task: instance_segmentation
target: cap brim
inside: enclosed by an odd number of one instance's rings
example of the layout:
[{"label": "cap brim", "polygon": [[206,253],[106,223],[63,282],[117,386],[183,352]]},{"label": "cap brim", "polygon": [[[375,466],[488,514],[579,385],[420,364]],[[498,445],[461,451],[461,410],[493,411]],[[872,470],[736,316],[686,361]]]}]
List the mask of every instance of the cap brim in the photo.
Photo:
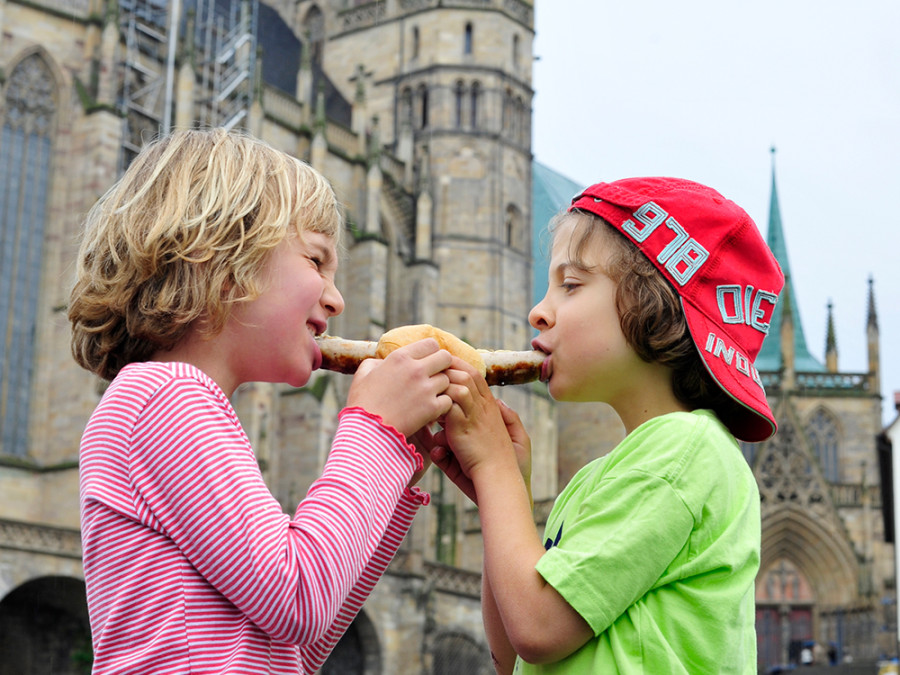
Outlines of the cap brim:
[{"label": "cap brim", "polygon": [[758,373],[752,361],[736,347],[736,341],[724,331],[721,323],[708,319],[703,312],[682,298],[683,310],[695,345],[709,373],[720,388],[739,404],[735,411],[721,420],[738,439],[750,442],[760,442],[772,437],[778,429]]}]

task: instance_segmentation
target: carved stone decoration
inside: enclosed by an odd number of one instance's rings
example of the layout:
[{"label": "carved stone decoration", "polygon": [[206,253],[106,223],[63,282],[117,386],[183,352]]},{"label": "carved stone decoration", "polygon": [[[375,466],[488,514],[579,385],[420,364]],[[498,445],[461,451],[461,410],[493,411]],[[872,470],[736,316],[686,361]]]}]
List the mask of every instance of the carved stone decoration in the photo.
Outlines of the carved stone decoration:
[{"label": "carved stone decoration", "polygon": [[80,559],[82,555],[80,532],[76,530],[0,519],[0,548],[6,548],[37,553],[46,553],[68,558]]},{"label": "carved stone decoration", "polygon": [[24,128],[25,132],[43,136],[50,131],[56,107],[54,82],[47,63],[37,54],[32,54],[21,62],[12,72],[6,95],[4,125],[14,128]]},{"label": "carved stone decoration", "polygon": [[804,450],[801,439],[792,423],[787,421],[781,423],[778,433],[764,448],[759,458],[757,471],[763,516],[775,509],[783,506],[790,505],[809,510],[819,517],[829,517],[832,512],[825,485],[809,454]]}]

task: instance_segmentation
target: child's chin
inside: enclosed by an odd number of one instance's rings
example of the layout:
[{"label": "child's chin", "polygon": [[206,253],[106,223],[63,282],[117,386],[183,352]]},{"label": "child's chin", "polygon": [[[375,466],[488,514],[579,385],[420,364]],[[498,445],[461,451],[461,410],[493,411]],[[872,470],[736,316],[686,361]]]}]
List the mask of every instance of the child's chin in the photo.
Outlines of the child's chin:
[{"label": "child's chin", "polygon": [[292,387],[300,388],[306,386],[309,382],[312,376],[312,372],[307,368],[301,369],[299,368],[288,374],[283,379],[284,383]]},{"label": "child's chin", "polygon": [[558,401],[563,401],[567,400],[565,394],[565,389],[561,387],[552,378],[546,382],[548,390],[548,393],[553,400]]},{"label": "child's chin", "polygon": [[288,382],[289,385],[296,388],[300,388],[304,387],[309,383],[310,377],[303,378],[299,378],[293,382]]},{"label": "child's chin", "polygon": [[560,402],[581,402],[586,400],[570,387],[567,386],[557,378],[552,378],[548,383],[548,393],[553,400]]}]

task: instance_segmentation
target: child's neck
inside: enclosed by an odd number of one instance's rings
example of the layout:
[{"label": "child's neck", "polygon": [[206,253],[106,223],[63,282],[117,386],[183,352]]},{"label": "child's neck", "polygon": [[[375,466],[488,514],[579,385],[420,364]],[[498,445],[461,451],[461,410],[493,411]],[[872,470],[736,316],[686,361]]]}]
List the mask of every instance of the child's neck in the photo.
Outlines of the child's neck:
[{"label": "child's neck", "polygon": [[210,338],[203,337],[196,330],[190,329],[185,335],[172,349],[156,351],[149,360],[165,362],[181,362],[190,364],[201,370],[215,382],[229,399],[240,383],[228,365],[229,360],[222,350],[218,336]]},{"label": "child's neck", "polygon": [[628,434],[642,424],[656,417],[674,412],[690,412],[690,408],[676,398],[672,385],[672,370],[657,364],[648,364],[649,368],[645,369],[637,383],[615,401],[609,401],[622,421]]}]

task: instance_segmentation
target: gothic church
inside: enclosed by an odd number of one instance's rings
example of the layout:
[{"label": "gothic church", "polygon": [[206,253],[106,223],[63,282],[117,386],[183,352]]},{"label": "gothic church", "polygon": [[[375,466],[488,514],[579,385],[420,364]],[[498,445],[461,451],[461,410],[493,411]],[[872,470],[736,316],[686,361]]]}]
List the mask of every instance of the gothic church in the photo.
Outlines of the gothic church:
[{"label": "gothic church", "polygon": [[[80,432],[105,387],[70,358],[66,306],[79,227],[87,208],[114,182],[146,140],[169,128],[198,125],[243,128],[320,169],[334,184],[345,210],[350,244],[337,281],[348,306],[329,331],[353,339],[371,339],[397,324],[432,322],[484,348],[525,349],[532,337],[526,316],[546,275],[541,265],[545,221],[580,187],[533,161],[531,150],[533,1],[515,0],[0,0],[0,673],[88,673],[91,654],[80,554],[77,463]],[[806,349],[797,301],[789,283],[758,364],[782,431],[770,442],[744,448],[763,497],[763,564],[757,586],[760,669],[790,660],[804,641],[834,642],[839,652],[868,660],[895,649],[888,608],[894,601],[893,545],[886,543],[875,440],[880,428],[877,317],[869,287],[869,372],[840,373],[833,343],[821,363]],[[406,675],[492,672],[480,619],[480,538],[475,510],[437,471],[423,485],[432,495],[397,557],[322,672]],[[305,388],[247,384],[233,401],[257,453],[264,476],[285,510],[292,510],[321,468],[349,382],[348,376],[320,372]],[[620,422],[603,406],[556,405],[539,384],[498,391],[524,418],[533,439],[535,518],[541,524],[556,494],[579,465],[605,452],[622,437]],[[769,242],[790,278],[773,174]]]}]

